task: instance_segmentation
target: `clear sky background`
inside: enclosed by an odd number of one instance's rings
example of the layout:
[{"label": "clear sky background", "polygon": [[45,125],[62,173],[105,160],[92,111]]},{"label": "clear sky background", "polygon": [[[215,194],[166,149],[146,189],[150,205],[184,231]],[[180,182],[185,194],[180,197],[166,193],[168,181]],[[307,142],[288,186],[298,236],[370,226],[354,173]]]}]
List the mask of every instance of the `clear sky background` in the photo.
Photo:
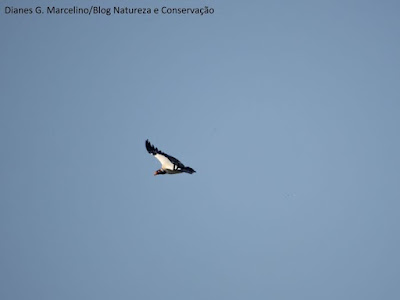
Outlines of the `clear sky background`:
[{"label": "clear sky background", "polygon": [[[0,299],[150,299],[196,300],[283,299],[400,299],[400,136],[400,5],[399,1],[160,1],[8,1],[1,1],[0,25],[1,83],[0,116]],[[174,7],[214,7],[216,13],[206,16],[36,16],[4,15],[4,6],[93,5],[105,6]],[[152,176],[160,164],[146,152],[144,143],[147,138],[160,149],[197,170],[194,175]]]}]

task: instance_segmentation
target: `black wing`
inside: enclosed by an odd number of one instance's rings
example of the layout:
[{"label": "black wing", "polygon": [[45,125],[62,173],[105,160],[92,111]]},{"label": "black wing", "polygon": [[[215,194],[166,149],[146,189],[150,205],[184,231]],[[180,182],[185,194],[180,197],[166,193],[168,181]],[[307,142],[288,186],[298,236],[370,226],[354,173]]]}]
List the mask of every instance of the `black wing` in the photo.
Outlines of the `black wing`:
[{"label": "black wing", "polygon": [[146,140],[145,144],[148,152],[149,153],[153,155],[159,154],[164,156],[168,158],[174,165],[176,165],[181,168],[185,168],[185,166],[177,159],[159,150],[150,143],[149,140]]}]

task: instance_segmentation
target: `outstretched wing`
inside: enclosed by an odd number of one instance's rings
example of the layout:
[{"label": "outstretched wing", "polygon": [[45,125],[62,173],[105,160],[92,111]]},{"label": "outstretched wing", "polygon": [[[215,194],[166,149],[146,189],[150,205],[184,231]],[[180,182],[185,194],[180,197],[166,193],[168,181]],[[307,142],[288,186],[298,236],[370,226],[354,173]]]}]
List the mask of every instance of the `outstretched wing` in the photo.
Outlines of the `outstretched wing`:
[{"label": "outstretched wing", "polygon": [[171,170],[175,169],[174,166],[175,165],[179,168],[184,168],[185,166],[177,159],[159,150],[150,143],[149,140],[146,140],[146,148],[149,153],[153,155],[159,160],[161,164],[163,169],[171,169]]}]

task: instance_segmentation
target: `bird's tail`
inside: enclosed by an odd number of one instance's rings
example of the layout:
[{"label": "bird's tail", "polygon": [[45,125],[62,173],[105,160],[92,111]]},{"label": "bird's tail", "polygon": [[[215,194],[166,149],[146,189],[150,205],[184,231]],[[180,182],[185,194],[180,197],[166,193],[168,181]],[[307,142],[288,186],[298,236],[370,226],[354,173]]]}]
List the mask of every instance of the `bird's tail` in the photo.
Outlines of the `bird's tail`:
[{"label": "bird's tail", "polygon": [[182,171],[190,174],[197,172],[195,170],[189,167],[186,167],[182,169]]}]

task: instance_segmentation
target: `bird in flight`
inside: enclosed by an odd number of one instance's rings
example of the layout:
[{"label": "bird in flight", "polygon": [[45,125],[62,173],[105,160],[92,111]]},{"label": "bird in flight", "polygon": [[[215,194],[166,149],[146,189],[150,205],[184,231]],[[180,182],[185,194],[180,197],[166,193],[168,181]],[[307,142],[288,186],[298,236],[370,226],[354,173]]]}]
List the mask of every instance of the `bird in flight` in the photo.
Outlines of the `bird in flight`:
[{"label": "bird in flight", "polygon": [[196,172],[195,170],[182,164],[179,160],[159,150],[150,143],[147,139],[145,143],[147,151],[160,161],[161,165],[161,167],[159,170],[155,171],[154,176],[158,175],[169,174],[174,174],[183,173],[183,172],[191,174]]}]

